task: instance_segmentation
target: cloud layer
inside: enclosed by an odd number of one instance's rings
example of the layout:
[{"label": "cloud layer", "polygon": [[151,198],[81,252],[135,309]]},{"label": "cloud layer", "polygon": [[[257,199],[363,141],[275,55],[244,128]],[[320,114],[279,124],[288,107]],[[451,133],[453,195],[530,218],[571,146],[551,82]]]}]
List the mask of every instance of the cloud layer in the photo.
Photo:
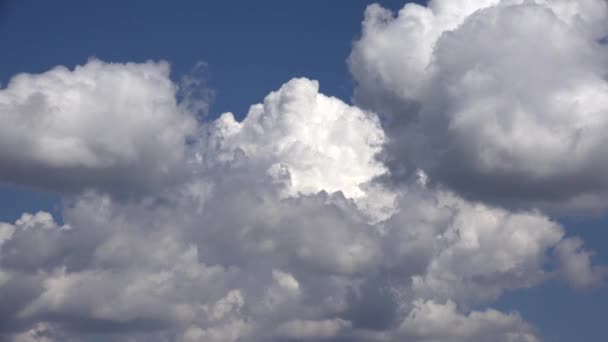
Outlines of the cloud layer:
[{"label": "cloud layer", "polygon": [[[317,81],[293,79],[253,106],[240,123],[229,112],[210,122],[198,123],[174,99],[176,87],[169,79],[166,63],[108,64],[94,60],[72,71],[60,67],[43,74],[17,76],[0,94],[3,115],[15,128],[0,136],[16,148],[2,150],[2,179],[72,193],[65,201],[61,223],[45,212],[25,213],[19,220],[0,224],[0,338],[10,341],[80,341],[100,336],[109,341],[278,341],[301,340],[366,341],[539,341],[540,334],[516,313],[503,313],[487,307],[505,291],[534,286],[557,276],[582,289],[602,282],[602,269],[595,265],[579,239],[566,237],[562,226],[537,210],[513,211],[467,200],[453,191],[430,187],[425,172],[396,184],[386,180],[390,171],[377,157],[388,138],[376,115],[319,93]],[[45,183],[32,176],[18,174],[20,168],[53,174]],[[123,187],[139,196],[123,196]]]}]

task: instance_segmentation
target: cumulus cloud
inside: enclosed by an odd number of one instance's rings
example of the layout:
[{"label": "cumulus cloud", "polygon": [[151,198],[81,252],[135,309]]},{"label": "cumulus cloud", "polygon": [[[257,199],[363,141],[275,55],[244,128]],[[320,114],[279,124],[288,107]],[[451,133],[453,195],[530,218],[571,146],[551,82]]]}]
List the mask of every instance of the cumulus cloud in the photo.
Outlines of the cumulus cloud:
[{"label": "cumulus cloud", "polygon": [[[109,341],[280,341],[303,340],[356,341],[540,341],[539,333],[516,313],[502,313],[490,307],[505,291],[531,287],[558,275],[579,289],[602,283],[603,273],[579,239],[565,236],[564,227],[536,209],[512,210],[469,199],[453,189],[433,186],[444,179],[432,168],[413,168],[414,176],[396,180],[399,164],[418,160],[411,148],[428,147],[422,137],[429,127],[422,124],[410,148],[396,131],[410,129],[425,112],[434,120],[442,116],[421,102],[440,79],[438,47],[475,17],[491,15],[475,10],[521,12],[550,10],[535,4],[492,7],[498,2],[434,1],[427,7],[407,5],[396,19],[378,6],[369,7],[359,53],[370,40],[379,45],[351,58],[351,66],[372,82],[384,82],[382,78],[366,73],[379,67],[390,83],[370,85],[387,109],[421,109],[401,121],[393,111],[388,118],[399,124],[387,127],[376,114],[320,93],[318,82],[303,78],[290,80],[250,109],[241,122],[228,112],[211,121],[196,122],[205,105],[187,98],[180,103],[178,89],[169,79],[165,63],[110,64],[94,60],[71,71],[60,67],[39,75],[18,75],[0,93],[0,113],[14,129],[0,128],[1,180],[66,192],[61,220],[45,212],[25,213],[15,222],[0,223],[0,339],[10,341],[80,341],[101,337]],[[579,15],[586,7],[568,6],[561,2],[560,20],[590,36],[602,29]],[[396,66],[379,59],[399,36],[408,42],[390,51],[401,53],[404,46],[425,45],[410,59],[393,55]],[[370,95],[359,77],[358,100]],[[419,72],[414,81],[396,71]],[[378,52],[377,66],[366,64]],[[35,172],[47,172],[49,177],[41,181]],[[186,88],[182,97],[194,94]]]},{"label": "cumulus cloud", "polygon": [[[136,340],[214,341],[304,339],[392,340],[407,337],[427,341],[482,341],[491,337],[534,342],[535,331],[515,315],[488,310],[476,311],[469,308],[493,302],[503,290],[533,286],[551,272],[543,261],[551,256],[550,249],[562,243],[562,228],[537,213],[516,214],[467,202],[448,193],[439,194],[413,185],[399,196],[400,213],[382,224],[371,224],[356,213],[360,210],[338,193],[309,195],[295,199],[265,192],[273,183],[269,176],[266,186],[243,188],[241,183],[216,184],[210,194],[191,197],[191,184],[156,202],[118,202],[105,195],[89,194],[81,197],[64,210],[64,225],[57,224],[47,213],[27,214],[13,224],[3,223],[0,262],[3,278],[1,292],[13,295],[2,298],[3,333],[16,339],[37,334],[77,339],[111,330],[119,341],[127,336]],[[232,166],[214,177],[243,178],[241,166]],[[235,203],[235,208],[225,207],[227,199]],[[465,325],[453,331],[449,325]]]},{"label": "cumulus cloud", "polygon": [[350,323],[340,319],[332,319],[334,320],[308,321],[297,320],[286,322],[279,326],[278,330],[278,334],[283,337],[296,340],[315,340],[331,338],[337,336],[340,331],[345,328],[350,327]]},{"label": "cumulus cloud", "polygon": [[555,250],[558,261],[561,265],[561,275],[573,286],[580,289],[584,289],[595,286],[602,283],[603,279],[608,272],[608,270],[604,267],[593,265],[591,259],[592,253],[583,249],[583,243],[581,238],[568,238],[563,240],[556,246]]},{"label": "cumulus cloud", "polygon": [[[269,95],[261,105],[254,105],[242,123],[227,114],[198,128],[200,133],[186,161],[193,173],[183,181],[151,196],[127,199],[102,192],[85,192],[66,201],[60,225],[48,213],[24,214],[17,222],[0,224],[0,291],[8,295],[0,298],[1,332],[10,342],[32,339],[79,341],[95,334],[113,332],[109,340],[183,341],[358,340],[482,341],[491,338],[508,341],[536,341],[536,332],[516,315],[482,308],[498,298],[503,291],[534,286],[553,273],[594,272],[586,250],[563,239],[563,227],[538,212],[514,212],[468,201],[451,192],[428,188],[422,172],[419,180],[388,189],[372,181],[385,170],[375,156],[385,137],[375,116],[318,93],[317,82],[296,78]],[[383,219],[363,204],[382,196],[392,199]],[[554,270],[545,261],[554,256],[563,262]],[[312,139],[313,130],[320,138]]]},{"label": "cumulus cloud", "polygon": [[113,64],[93,59],[71,70],[60,66],[41,74],[20,74],[13,77],[4,89],[0,89],[0,119],[3,123],[0,129],[0,180],[44,188],[61,192],[76,192],[91,188],[117,193],[126,194],[154,191],[185,176],[184,164],[187,137],[195,133],[196,123],[193,116],[178,107],[175,97],[177,88],[169,78],[169,65],[164,62]]},{"label": "cumulus cloud", "polygon": [[557,224],[536,213],[521,213],[515,214],[482,205],[474,205],[461,200],[445,203],[454,207],[455,213],[446,230],[436,237],[444,244],[432,258],[424,275],[413,276],[413,289],[423,298],[460,300],[466,303],[482,300],[496,299],[504,289],[512,288],[529,287],[536,284],[544,278],[543,266],[546,251],[562,239],[563,231]]},{"label": "cumulus cloud", "polygon": [[349,61],[351,71],[357,82],[355,98],[359,104],[384,114],[389,142],[385,151],[385,158],[395,179],[406,178],[418,168],[424,169],[434,181],[448,186],[469,198],[522,208],[533,206],[555,210],[603,210],[607,187],[606,170],[608,166],[603,150],[607,111],[606,46],[601,40],[608,34],[608,6],[603,0],[570,1],[552,0],[521,1],[517,0],[459,1],[433,0],[426,6],[407,4],[396,15],[376,4],[367,9],[361,38],[355,43]]},{"label": "cumulus cloud", "polygon": [[326,96],[318,92],[319,88],[318,82],[305,79],[293,79],[265,98],[263,104],[253,105],[243,122],[236,122],[232,113],[225,113],[211,125],[206,145],[215,149],[209,149],[206,153],[215,152],[210,158],[221,161],[231,159],[236,151],[240,151],[253,162],[260,163],[260,167],[279,182],[285,182],[287,195],[307,194],[316,193],[322,190],[330,192],[341,191],[347,196],[353,198],[361,197],[365,192],[360,186],[374,177],[383,174],[385,170],[384,165],[374,160],[374,156],[379,153],[384,140],[384,134],[375,114],[367,113],[356,107],[348,105],[336,98]]},{"label": "cumulus cloud", "polygon": [[432,302],[415,301],[415,307],[400,326],[400,331],[407,340],[419,342],[426,341],[443,341],[447,342],[472,341],[535,342],[539,341],[532,327],[527,324],[516,314],[505,314],[491,309],[481,312],[475,311],[465,315],[458,312],[455,304],[449,301],[442,305]]}]

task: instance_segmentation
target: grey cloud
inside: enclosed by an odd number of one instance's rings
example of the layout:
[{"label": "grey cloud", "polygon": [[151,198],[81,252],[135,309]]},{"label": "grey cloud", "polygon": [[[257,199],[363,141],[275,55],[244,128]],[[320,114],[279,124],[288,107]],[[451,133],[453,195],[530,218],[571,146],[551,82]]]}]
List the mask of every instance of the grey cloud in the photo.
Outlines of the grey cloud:
[{"label": "grey cloud", "polygon": [[607,162],[603,151],[606,110],[606,47],[597,41],[607,33],[608,8],[603,0],[572,1],[550,0],[529,1],[503,0],[471,2],[434,0],[427,7],[407,4],[396,16],[377,6],[368,7],[361,39],[355,43],[348,63],[357,83],[356,102],[384,114],[388,141],[383,157],[396,180],[407,178],[418,168],[425,169],[433,182],[448,186],[469,199],[480,200],[513,208],[537,207],[553,211],[603,211],[608,180],[604,177]]},{"label": "grey cloud", "polygon": [[580,289],[587,289],[602,284],[603,280],[608,273],[608,269],[604,267],[593,265],[591,259],[592,253],[583,249],[583,243],[581,238],[568,238],[563,240],[556,246],[555,251],[560,267],[560,274],[573,286]]},{"label": "grey cloud", "polygon": [[517,314],[505,314],[493,310],[475,311],[465,315],[458,313],[456,305],[449,301],[444,304],[439,304],[432,301],[428,302],[417,301],[414,308],[400,327],[400,331],[407,340],[419,342],[443,341],[447,342],[476,341],[533,342],[539,341],[533,328],[525,323]]},{"label": "grey cloud", "polygon": [[112,64],[93,59],[73,70],[59,66],[40,75],[22,74],[14,76],[5,88],[0,90],[0,118],[3,123],[0,133],[0,180],[33,186],[63,193],[77,193],[89,188],[125,195],[157,191],[168,185],[181,181],[188,173],[185,169],[186,139],[196,131],[196,120],[176,103],[175,96],[177,88],[169,78],[169,65],[163,62]]},{"label": "grey cloud", "polygon": [[[561,228],[534,213],[505,219],[505,211],[484,207],[473,208],[464,201],[448,194],[436,194],[412,185],[408,193],[400,195],[400,204],[417,203],[417,216],[407,215],[385,222],[384,235],[358,215],[356,206],[338,194],[321,194],[289,199],[266,193],[273,182],[269,179],[266,185],[242,187],[255,182],[214,182],[215,189],[203,198],[183,196],[183,188],[158,203],[116,202],[108,197],[90,194],[65,209],[64,219],[71,229],[48,223],[44,214],[29,216],[8,227],[23,234],[36,234],[42,231],[59,236],[51,239],[32,239],[38,243],[61,246],[72,235],[92,250],[66,249],[67,256],[51,267],[45,259],[11,258],[10,268],[3,263],[12,237],[4,241],[0,250],[1,270],[10,281],[2,283],[2,293],[9,293],[26,280],[35,285],[34,291],[25,293],[19,305],[4,315],[25,328],[34,328],[37,321],[79,340],[88,334],[111,331],[121,338],[195,341],[200,340],[280,340],[284,338],[373,340],[394,339],[400,336],[423,336],[418,328],[401,329],[421,298],[447,298],[463,303],[464,307],[493,301],[483,293],[528,286],[542,272],[544,253],[561,239]],[[494,259],[491,250],[502,237],[491,235],[500,228],[523,245],[505,244],[500,261],[489,262],[476,273],[461,273],[464,266]],[[493,331],[485,324],[474,323],[469,336],[492,336]],[[218,178],[244,177],[236,170],[224,169]],[[508,323],[500,331],[518,331],[525,323]],[[441,264],[442,274],[458,276],[459,282],[436,277],[438,268]],[[82,258],[80,268],[65,267],[71,258]],[[455,255],[464,243],[471,249],[453,260],[447,255]],[[448,284],[457,284],[459,291],[446,293],[441,290]],[[532,224],[539,230],[536,235],[523,234]],[[482,282],[476,278],[477,274],[493,275]],[[237,211],[225,206],[231,197]],[[410,281],[412,275],[426,280],[421,283]],[[478,234],[479,247],[469,245]],[[22,228],[35,220],[43,222]],[[470,315],[464,310],[453,315]],[[22,256],[29,249],[17,249]],[[429,338],[439,333],[431,329]],[[31,267],[37,259],[41,266]],[[508,282],[509,276],[519,281]]]}]

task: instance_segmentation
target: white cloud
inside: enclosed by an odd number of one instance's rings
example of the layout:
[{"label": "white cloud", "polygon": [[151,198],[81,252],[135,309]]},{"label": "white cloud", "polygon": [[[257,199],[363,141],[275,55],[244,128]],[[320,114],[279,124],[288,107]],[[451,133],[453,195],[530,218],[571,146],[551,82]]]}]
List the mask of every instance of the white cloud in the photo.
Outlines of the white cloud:
[{"label": "white cloud", "polygon": [[13,339],[14,342],[52,342],[53,333],[51,328],[46,324],[42,323],[38,323],[31,329],[25,332],[16,335]]},{"label": "white cloud", "polygon": [[276,270],[273,270],[272,273],[273,277],[280,287],[289,291],[298,293],[301,287],[297,281],[291,274]]},{"label": "white cloud", "polygon": [[192,116],[179,109],[175,99],[176,87],[169,78],[169,65],[164,62],[112,64],[93,59],[73,70],[60,66],[39,75],[20,74],[12,78],[6,87],[0,90],[0,119],[3,123],[0,129],[0,180],[47,188],[62,192],[82,191],[85,187],[126,194],[156,190],[184,177],[185,142],[188,136],[195,133],[196,123]]},{"label": "white cloud", "polygon": [[608,271],[605,267],[593,266],[591,261],[592,253],[583,249],[583,241],[579,238],[568,238],[563,240],[556,246],[555,251],[561,267],[561,275],[573,286],[580,289],[592,287],[601,284]]},{"label": "white cloud", "polygon": [[400,331],[408,341],[427,342],[489,341],[512,342],[538,342],[539,340],[536,336],[534,330],[516,314],[505,314],[491,309],[484,311],[475,311],[465,315],[458,312],[455,304],[449,301],[444,304],[439,304],[432,301],[425,302],[417,300],[414,308],[400,326]]},{"label": "white cloud", "polygon": [[331,338],[337,336],[342,329],[350,327],[350,323],[341,319],[327,319],[329,320],[315,321],[307,321],[297,320],[286,322],[279,326],[278,331],[279,335],[286,338],[301,340],[315,340]]},{"label": "white cloud", "polygon": [[318,82],[302,78],[289,81],[278,90],[267,95],[263,104],[253,105],[243,121],[237,123],[231,113],[226,113],[213,123],[205,149],[206,154],[215,153],[213,157],[222,160],[232,159],[235,152],[240,149],[258,167],[262,168],[278,182],[285,182],[287,195],[313,194],[323,190],[330,192],[341,191],[348,197],[355,198],[362,197],[365,192],[360,186],[373,178],[385,172],[385,167],[374,159],[384,142],[384,134],[375,114],[365,112],[356,107],[350,106],[336,98],[326,96],[318,92],[319,88]]},{"label": "white cloud", "polygon": [[422,97],[431,77],[430,65],[436,42],[444,32],[457,28],[466,18],[477,10],[489,7],[501,0],[487,0],[475,1],[461,0],[443,1],[430,1],[429,7],[411,3],[406,3],[395,18],[393,13],[377,4],[371,5],[367,8],[362,26],[362,36],[354,45],[349,61],[351,71],[357,82],[356,99],[370,106],[383,106],[382,101],[389,100],[389,104],[397,100],[414,100]]},{"label": "white cloud", "polygon": [[513,213],[479,204],[472,204],[457,198],[441,199],[443,204],[453,208],[453,216],[446,229],[434,237],[441,247],[436,249],[424,275],[413,276],[413,289],[423,298],[438,299],[452,299],[466,303],[496,299],[504,289],[529,287],[538,283],[544,279],[543,265],[547,259],[546,252],[563,238],[563,230],[559,225],[536,213]]},{"label": "white cloud", "polygon": [[520,208],[535,206],[557,210],[603,210],[607,191],[605,172],[608,166],[604,152],[608,87],[605,77],[607,47],[598,41],[608,34],[608,7],[602,0],[569,1],[555,0],[452,1],[434,0],[426,7],[408,4],[395,15],[375,5],[368,8],[361,38],[355,43],[349,61],[351,71],[357,82],[356,102],[387,115],[386,129],[390,141],[385,152],[385,157],[394,177],[401,178],[421,168],[430,174],[432,180],[447,185],[468,197]]}]

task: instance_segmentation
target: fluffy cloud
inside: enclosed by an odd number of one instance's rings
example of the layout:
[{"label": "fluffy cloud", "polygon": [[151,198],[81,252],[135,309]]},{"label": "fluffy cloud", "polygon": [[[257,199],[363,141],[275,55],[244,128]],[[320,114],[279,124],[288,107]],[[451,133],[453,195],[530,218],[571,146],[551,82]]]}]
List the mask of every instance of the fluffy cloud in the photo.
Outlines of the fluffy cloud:
[{"label": "fluffy cloud", "polygon": [[310,321],[295,320],[282,324],[278,329],[278,334],[283,337],[296,340],[315,340],[332,338],[337,336],[342,329],[350,327],[350,323],[340,319],[332,319],[334,320]]},{"label": "fluffy cloud", "polygon": [[544,279],[543,266],[546,251],[562,239],[563,231],[557,224],[536,213],[521,213],[515,214],[482,205],[473,205],[465,201],[451,199],[443,203],[453,208],[454,214],[446,230],[436,237],[442,245],[428,264],[425,275],[417,275],[413,277],[413,288],[420,297],[434,299],[454,299],[466,303],[497,298],[504,289],[513,288],[529,287]]},{"label": "fluffy cloud", "polygon": [[61,192],[76,192],[91,188],[124,194],[154,191],[185,176],[184,164],[187,137],[195,133],[196,123],[192,116],[178,107],[175,98],[177,88],[169,78],[168,63],[114,64],[91,60],[86,64],[69,71],[66,67],[57,67],[40,75],[20,74],[12,78],[6,87],[0,90],[0,119],[3,123],[0,129],[0,180],[42,187]]},{"label": "fluffy cloud", "polygon": [[592,253],[583,249],[583,243],[581,238],[568,238],[563,240],[556,246],[555,250],[558,260],[561,265],[561,272],[563,277],[573,286],[577,288],[584,289],[600,284],[607,272],[607,268],[592,265],[591,261]]},{"label": "fluffy cloud", "polygon": [[433,302],[415,301],[415,307],[400,326],[400,331],[407,340],[419,342],[428,341],[442,341],[446,342],[471,341],[531,342],[539,341],[533,329],[528,325],[516,314],[504,314],[491,309],[481,312],[474,311],[466,315],[458,313],[455,304],[449,301],[444,305]]},{"label": "fluffy cloud", "polygon": [[396,16],[375,4],[367,9],[361,39],[355,43],[349,61],[351,70],[358,83],[356,97],[357,102],[385,114],[389,142],[384,159],[395,177],[403,179],[420,167],[428,172],[433,180],[449,186],[467,197],[517,207],[538,206],[543,208],[577,210],[603,210],[608,182],[605,176],[608,164],[604,155],[608,86],[605,79],[607,47],[601,40],[608,34],[608,7],[603,0],[568,1],[556,0],[451,1],[433,0],[425,7],[408,3]]},{"label": "fluffy cloud", "polygon": [[[85,177],[74,179],[76,193],[66,198],[60,223],[48,213],[24,214],[18,221],[0,224],[0,339],[11,341],[81,341],[101,336],[108,341],[282,341],[286,340],[419,341],[538,341],[536,331],[515,313],[502,313],[487,307],[505,291],[533,286],[557,273],[579,288],[600,283],[603,270],[592,263],[591,255],[576,238],[564,238],[564,229],[539,211],[512,211],[465,199],[452,191],[431,187],[424,171],[418,171],[418,178],[394,184],[386,180],[387,167],[377,158],[387,138],[376,115],[319,93],[317,81],[293,79],[252,107],[240,123],[229,112],[215,120],[195,125],[184,106],[174,101],[175,86],[167,80],[167,68],[157,63],[114,65],[94,61],[72,72],[62,69],[24,79],[44,80],[54,73],[71,81],[78,73],[98,72],[93,80],[73,87],[88,97],[87,85],[108,83],[109,101],[92,104],[93,108],[114,108],[128,102],[133,113],[156,113],[158,121],[145,121],[112,130],[110,124],[89,132],[90,113],[77,115],[67,105],[48,112],[60,119],[71,112],[72,131],[57,125],[48,126],[41,136],[78,137],[84,155],[66,145],[52,153],[32,153],[23,159],[24,166],[42,163],[54,171],[72,167]],[[135,169],[169,159],[172,172],[160,176],[153,167],[139,182],[108,169]],[[127,100],[110,86],[120,74],[126,80],[135,77],[139,95]],[[144,196],[125,196],[114,188],[119,180],[145,188]],[[69,178],[56,178],[52,186],[22,177],[21,183],[58,187]],[[153,142],[144,143],[134,131],[155,134]],[[124,110],[108,111],[104,115],[121,122]],[[53,92],[55,81],[44,94],[69,97],[70,91]],[[17,92],[18,76],[4,92]],[[36,147],[39,137],[28,136],[24,142]],[[132,154],[123,151],[123,143],[132,147]],[[99,151],[98,144],[112,146]],[[161,152],[176,150],[168,157]],[[162,139],[165,129],[170,139]]]},{"label": "fluffy cloud", "polygon": [[367,113],[356,107],[350,106],[338,99],[320,94],[318,82],[305,79],[294,79],[266,97],[263,104],[253,105],[243,122],[236,122],[232,113],[225,113],[211,125],[209,132],[209,140],[205,142],[207,154],[202,154],[203,158],[222,161],[232,159],[236,151],[240,152],[279,182],[285,182],[287,195],[312,194],[324,190],[329,192],[342,191],[347,197],[356,198],[365,195],[361,185],[384,173],[386,168],[373,158],[379,153],[384,142],[384,134],[375,114]]}]

